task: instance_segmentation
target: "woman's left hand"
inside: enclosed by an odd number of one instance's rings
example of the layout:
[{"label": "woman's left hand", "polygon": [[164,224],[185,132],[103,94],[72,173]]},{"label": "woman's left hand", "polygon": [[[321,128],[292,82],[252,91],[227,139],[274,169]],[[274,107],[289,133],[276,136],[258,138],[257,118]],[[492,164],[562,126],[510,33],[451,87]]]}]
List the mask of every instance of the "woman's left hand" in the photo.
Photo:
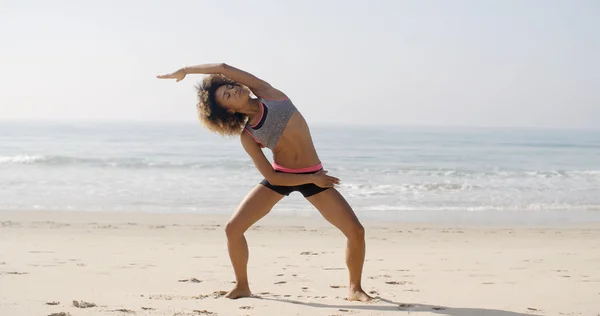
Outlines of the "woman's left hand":
[{"label": "woman's left hand", "polygon": [[340,179],[337,178],[332,176],[327,175],[328,171],[326,170],[319,170],[319,171],[313,174],[312,175],[313,179],[313,183],[320,187],[327,188],[331,188],[340,183]]},{"label": "woman's left hand", "polygon": [[184,79],[186,75],[186,73],[184,69],[183,68],[171,73],[162,75],[158,75],[157,78],[162,79],[176,79],[176,82],[178,82]]}]

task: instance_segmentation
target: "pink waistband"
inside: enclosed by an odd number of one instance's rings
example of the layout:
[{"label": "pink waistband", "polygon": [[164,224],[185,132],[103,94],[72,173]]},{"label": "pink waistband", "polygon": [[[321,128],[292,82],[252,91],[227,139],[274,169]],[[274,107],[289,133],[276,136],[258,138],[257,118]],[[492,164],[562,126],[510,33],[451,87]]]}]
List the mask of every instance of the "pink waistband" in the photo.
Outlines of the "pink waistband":
[{"label": "pink waistband", "polygon": [[317,165],[309,167],[296,169],[287,168],[279,165],[275,163],[273,163],[273,167],[275,170],[284,172],[293,173],[313,172],[317,171],[321,169],[322,169],[322,164],[320,163]]}]

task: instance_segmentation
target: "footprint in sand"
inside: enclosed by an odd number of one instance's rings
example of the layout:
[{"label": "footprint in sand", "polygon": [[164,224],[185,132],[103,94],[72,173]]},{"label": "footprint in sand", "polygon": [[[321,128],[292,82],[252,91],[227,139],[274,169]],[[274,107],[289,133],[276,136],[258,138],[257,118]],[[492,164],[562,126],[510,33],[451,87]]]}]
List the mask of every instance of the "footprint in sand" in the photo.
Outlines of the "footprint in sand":
[{"label": "footprint in sand", "polygon": [[347,286],[335,285],[330,285],[330,288],[336,288],[334,289],[340,288],[344,288]]},{"label": "footprint in sand", "polygon": [[239,309],[253,309],[253,307],[251,306],[240,306]]},{"label": "footprint in sand", "polygon": [[200,283],[203,281],[195,278],[191,278],[189,279],[181,279],[177,281],[180,282],[187,282],[196,283]]},{"label": "footprint in sand", "polygon": [[214,298],[218,298],[226,295],[227,293],[227,291],[214,291],[212,294],[212,295]]},{"label": "footprint in sand", "polygon": [[[172,297],[168,295],[160,294],[156,295],[151,295],[147,298],[149,299],[154,300],[172,300]],[[142,296],[143,298],[143,295]]]},{"label": "footprint in sand", "polygon": [[275,282],[274,284],[279,285],[280,284],[284,284],[288,282],[285,281],[277,281],[279,282]]},{"label": "footprint in sand", "polygon": [[60,312],[58,313],[54,313],[47,315],[50,316],[71,316],[71,314],[67,312]]},{"label": "footprint in sand", "polygon": [[411,282],[405,281],[387,281],[384,283],[392,285],[400,285],[411,284]]},{"label": "footprint in sand", "polygon": [[131,313],[135,314],[135,311],[127,309],[122,308],[120,309],[110,310],[108,311],[116,312]]},{"label": "footprint in sand", "polygon": [[118,229],[118,227],[111,225],[98,225],[100,226],[96,226],[93,228],[100,229]]},{"label": "footprint in sand", "polygon": [[216,315],[216,313],[206,310],[193,310],[194,313],[197,313],[207,315]]},{"label": "footprint in sand", "polygon": [[72,305],[78,308],[86,308],[95,307],[96,305],[95,303],[91,302],[79,301],[73,300]]},{"label": "footprint in sand", "polygon": [[45,303],[47,304],[45,305],[58,305],[61,303],[58,301],[50,301]]},{"label": "footprint in sand", "polygon": [[30,273],[26,272],[23,272],[12,271],[8,272],[1,272],[0,274],[17,275],[25,275]]},{"label": "footprint in sand", "polygon": [[318,255],[318,253],[309,251],[305,251],[307,252],[301,252],[300,255]]},{"label": "footprint in sand", "polygon": [[369,279],[387,278],[391,278],[391,276],[390,275],[384,274],[385,275],[371,276],[370,275]]}]

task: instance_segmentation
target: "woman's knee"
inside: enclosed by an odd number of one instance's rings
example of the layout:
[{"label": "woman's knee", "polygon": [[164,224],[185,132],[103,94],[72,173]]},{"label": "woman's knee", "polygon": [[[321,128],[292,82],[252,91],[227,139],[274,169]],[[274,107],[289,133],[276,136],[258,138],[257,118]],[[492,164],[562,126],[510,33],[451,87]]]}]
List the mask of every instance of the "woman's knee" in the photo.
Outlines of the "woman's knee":
[{"label": "woman's knee", "polygon": [[365,230],[363,226],[359,223],[352,225],[348,230],[346,234],[347,238],[352,240],[355,241],[364,241],[365,237]]},{"label": "woman's knee", "polygon": [[248,223],[236,217],[235,217],[231,219],[225,225],[225,234],[229,237],[239,237],[243,235],[250,227],[251,223]]},{"label": "woman's knee", "polygon": [[245,232],[240,229],[238,224],[235,221],[229,220],[225,226],[225,231],[227,238],[234,237],[238,236],[243,234]]}]

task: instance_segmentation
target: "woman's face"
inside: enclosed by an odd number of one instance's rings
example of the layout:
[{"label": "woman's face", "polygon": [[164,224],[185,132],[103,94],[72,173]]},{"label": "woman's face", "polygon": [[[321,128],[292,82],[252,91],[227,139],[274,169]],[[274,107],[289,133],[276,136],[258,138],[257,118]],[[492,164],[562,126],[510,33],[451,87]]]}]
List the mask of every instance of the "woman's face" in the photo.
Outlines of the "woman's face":
[{"label": "woman's face", "polygon": [[248,89],[242,86],[238,85],[230,84],[220,86],[215,93],[215,98],[218,103],[229,112],[236,112],[241,109],[247,106],[250,98]]}]

